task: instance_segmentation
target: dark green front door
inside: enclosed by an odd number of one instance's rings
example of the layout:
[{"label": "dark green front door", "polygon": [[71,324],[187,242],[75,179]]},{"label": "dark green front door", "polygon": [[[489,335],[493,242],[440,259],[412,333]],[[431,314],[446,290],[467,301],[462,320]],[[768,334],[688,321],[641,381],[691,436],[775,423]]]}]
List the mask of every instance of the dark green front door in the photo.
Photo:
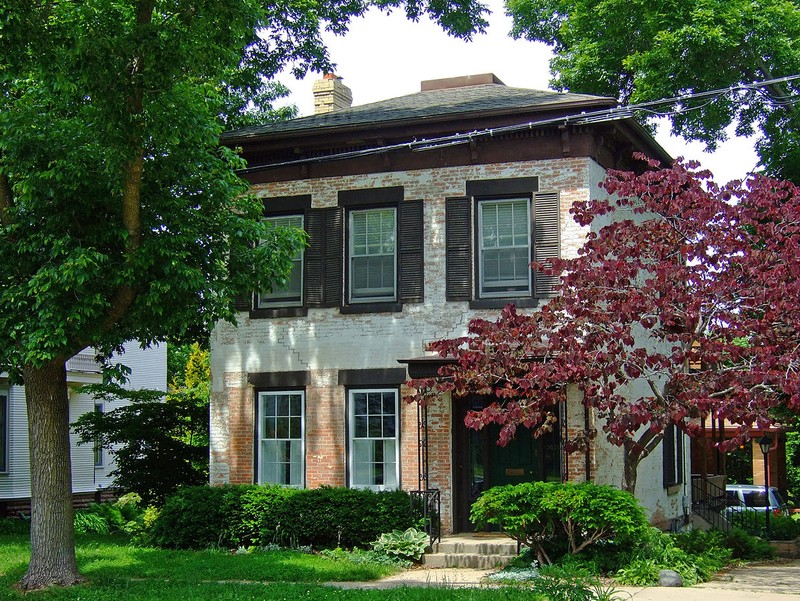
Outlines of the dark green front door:
[{"label": "dark green front door", "polygon": [[504,447],[497,446],[500,426],[490,425],[479,432],[464,426],[464,417],[469,409],[481,409],[487,402],[486,398],[476,398],[454,401],[454,505],[455,513],[454,525],[457,533],[474,530],[468,519],[471,506],[481,493],[490,487],[531,481],[552,480],[561,481],[560,438],[557,425],[553,432],[535,439],[528,428],[518,428],[515,438]]}]

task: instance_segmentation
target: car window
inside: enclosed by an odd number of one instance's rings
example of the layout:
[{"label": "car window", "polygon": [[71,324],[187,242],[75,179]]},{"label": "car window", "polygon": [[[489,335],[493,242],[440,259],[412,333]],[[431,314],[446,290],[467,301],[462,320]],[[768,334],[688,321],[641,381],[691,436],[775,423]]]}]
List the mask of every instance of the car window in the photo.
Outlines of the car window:
[{"label": "car window", "polygon": [[730,491],[726,491],[726,506],[733,507],[740,506],[741,504],[737,491],[733,491],[729,490]]},{"label": "car window", "polygon": [[755,491],[749,492],[744,492],[744,498],[745,506],[754,508],[767,507],[766,495],[765,495],[764,491]]},{"label": "car window", "polygon": [[771,490],[773,502],[773,507],[782,507],[786,504],[779,491],[775,490]]}]

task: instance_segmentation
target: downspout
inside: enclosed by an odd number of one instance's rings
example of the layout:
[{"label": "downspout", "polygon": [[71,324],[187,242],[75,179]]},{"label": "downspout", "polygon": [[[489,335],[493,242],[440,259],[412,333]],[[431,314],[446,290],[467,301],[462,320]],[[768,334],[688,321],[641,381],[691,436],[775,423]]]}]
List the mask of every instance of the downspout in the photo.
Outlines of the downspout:
[{"label": "downspout", "polygon": [[585,451],[585,482],[591,482],[591,448],[592,440],[588,435],[590,428],[590,417],[589,408],[584,405],[584,426],[587,439]]}]

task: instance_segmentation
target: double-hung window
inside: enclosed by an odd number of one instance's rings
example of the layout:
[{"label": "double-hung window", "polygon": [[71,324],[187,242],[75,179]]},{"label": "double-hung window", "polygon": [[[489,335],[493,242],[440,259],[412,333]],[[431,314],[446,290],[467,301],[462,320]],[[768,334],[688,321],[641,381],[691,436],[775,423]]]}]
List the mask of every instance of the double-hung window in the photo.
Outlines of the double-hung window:
[{"label": "double-hung window", "polygon": [[[268,308],[294,306],[299,306],[303,304],[303,266],[304,252],[301,248],[292,259],[292,267],[285,283],[281,286],[276,285],[270,290],[260,292],[257,296],[257,308]],[[267,217],[265,221],[275,227],[303,229],[304,225],[303,215],[287,215],[285,216]]]},{"label": "double-hung window", "polygon": [[395,489],[399,487],[399,449],[398,390],[393,389],[350,389],[349,394],[349,460],[350,486],[380,490]]},{"label": "double-hung window", "polygon": [[560,257],[560,226],[561,204],[559,192],[540,191],[538,177],[468,180],[465,186],[466,196],[445,199],[445,295],[447,301],[468,301],[471,308],[478,309],[501,308],[510,302],[528,308],[538,305],[540,299],[553,298],[557,293],[558,277],[531,268],[531,261],[546,264],[552,259]]},{"label": "double-hung window", "polygon": [[349,301],[353,303],[366,302],[391,302],[396,299],[397,267],[396,246],[396,209],[391,207],[357,210],[350,210],[349,215],[348,257],[349,261]]},{"label": "double-hung window", "polygon": [[9,399],[7,391],[0,389],[0,473],[8,472],[9,467],[8,462],[8,452],[9,446],[8,442],[9,436]]},{"label": "double-hung window", "polygon": [[531,295],[532,269],[531,271],[530,198],[515,198],[513,199],[483,200],[478,203],[478,248],[479,294],[480,298],[527,296]]},{"label": "double-hung window", "polygon": [[258,484],[270,483],[296,487],[304,487],[304,393],[300,391],[267,391],[258,393]]}]

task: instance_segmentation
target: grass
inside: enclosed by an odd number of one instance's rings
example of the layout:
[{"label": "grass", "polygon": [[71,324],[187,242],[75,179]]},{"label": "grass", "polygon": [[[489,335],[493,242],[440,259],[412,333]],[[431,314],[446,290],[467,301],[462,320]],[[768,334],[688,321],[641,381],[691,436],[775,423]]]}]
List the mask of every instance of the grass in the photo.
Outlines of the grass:
[{"label": "grass", "polygon": [[512,589],[463,589],[407,588],[393,589],[390,595],[384,590],[343,589],[320,584],[325,582],[364,581],[377,579],[394,571],[392,567],[369,564],[362,564],[288,551],[264,552],[237,555],[219,551],[170,551],[158,549],[130,547],[123,538],[77,536],[77,555],[80,571],[89,581],[85,584],[68,588],[55,588],[24,595],[11,588],[25,573],[30,552],[28,538],[21,535],[0,535],[0,599],[19,600],[130,601],[271,600],[302,601],[309,600],[332,601],[385,601],[388,595],[393,601],[496,601],[517,599],[520,591]]}]

